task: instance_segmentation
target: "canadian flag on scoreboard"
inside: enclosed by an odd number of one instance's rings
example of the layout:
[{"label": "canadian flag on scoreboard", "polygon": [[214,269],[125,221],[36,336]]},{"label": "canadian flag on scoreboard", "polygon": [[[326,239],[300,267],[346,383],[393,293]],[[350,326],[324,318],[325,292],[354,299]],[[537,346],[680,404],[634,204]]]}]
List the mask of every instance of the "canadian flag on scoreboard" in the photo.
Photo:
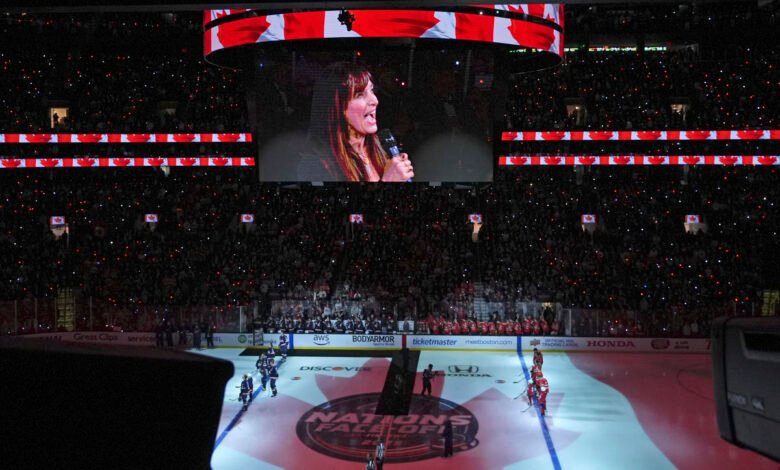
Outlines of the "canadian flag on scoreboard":
[{"label": "canadian flag on scoreboard", "polygon": [[701,219],[700,215],[690,214],[685,216],[685,223],[692,224],[697,224],[701,223]]},{"label": "canadian flag on scoreboard", "polygon": [[362,224],[364,221],[363,214],[350,214],[350,223],[357,224]]},{"label": "canadian flag on scoreboard", "polygon": [[254,223],[255,219],[254,215],[252,214],[241,214],[241,222],[246,223]]},{"label": "canadian flag on scoreboard", "polygon": [[66,221],[65,217],[63,216],[51,216],[50,219],[50,225],[55,226],[61,225],[65,225]]},{"label": "canadian flag on scoreboard", "polygon": [[469,214],[469,215],[468,219],[470,223],[479,224],[481,224],[483,220],[482,218],[482,214],[478,213],[472,213],[474,214]]},{"label": "canadian flag on scoreboard", "polygon": [[145,219],[144,219],[146,223],[157,223],[158,221],[158,216],[157,214],[149,213],[150,214],[145,214]]},{"label": "canadian flag on scoreboard", "polygon": [[581,219],[581,223],[584,224],[596,224],[597,222],[597,216],[594,214],[582,214]]}]

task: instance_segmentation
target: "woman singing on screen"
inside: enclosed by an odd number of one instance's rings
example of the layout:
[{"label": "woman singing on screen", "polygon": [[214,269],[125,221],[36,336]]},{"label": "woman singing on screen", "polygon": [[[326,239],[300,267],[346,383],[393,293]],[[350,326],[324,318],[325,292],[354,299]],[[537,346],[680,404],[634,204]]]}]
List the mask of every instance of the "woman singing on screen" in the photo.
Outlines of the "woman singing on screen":
[{"label": "woman singing on screen", "polygon": [[360,66],[339,61],[328,66],[316,84],[313,93],[309,141],[312,150],[302,157],[298,172],[299,180],[310,181],[345,181],[352,182],[365,181],[402,182],[410,180],[414,175],[412,166],[407,154],[402,153],[392,158],[382,146],[378,136],[377,109],[379,102],[374,90],[374,83],[370,72]]}]

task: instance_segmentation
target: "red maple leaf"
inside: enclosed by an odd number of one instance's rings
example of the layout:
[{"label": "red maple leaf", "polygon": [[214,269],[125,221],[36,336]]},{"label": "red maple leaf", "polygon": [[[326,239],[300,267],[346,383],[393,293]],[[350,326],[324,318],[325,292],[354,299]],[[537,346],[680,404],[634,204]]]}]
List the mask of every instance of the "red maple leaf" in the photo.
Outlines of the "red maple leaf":
[{"label": "red maple leaf", "polygon": [[45,167],[50,168],[56,167],[59,164],[60,160],[58,159],[42,159],[41,161],[40,159],[40,164]]},{"label": "red maple leaf", "polygon": [[2,159],[4,160],[0,160],[0,162],[4,168],[16,168],[20,166],[21,164],[21,160],[15,159]]},{"label": "red maple leaf", "polygon": [[353,31],[364,37],[420,37],[423,33],[439,23],[439,19],[436,18],[433,11],[410,10],[352,10],[355,17]]},{"label": "red maple leaf", "polygon": [[621,165],[625,165],[629,163],[631,159],[630,157],[624,156],[616,156],[618,157],[613,157],[613,160],[616,164]]},{"label": "red maple leaf", "polygon": [[686,131],[685,134],[688,140],[704,140],[708,138],[711,134],[711,131]]},{"label": "red maple leaf", "polygon": [[637,135],[640,141],[641,140],[656,140],[660,138],[661,136],[661,132],[659,131],[637,131]]},{"label": "red maple leaf", "polygon": [[738,157],[732,156],[721,156],[720,159],[721,163],[725,165],[733,165],[738,161]]},{"label": "red maple leaf", "polygon": [[160,166],[164,164],[165,160],[162,158],[151,158],[147,159],[148,164],[152,166]]},{"label": "red maple leaf", "polygon": [[585,157],[579,157],[579,162],[584,165],[591,165],[596,162],[596,158],[592,156],[589,156]]},{"label": "red maple leaf", "polygon": [[212,163],[216,166],[225,166],[229,162],[228,158],[220,157],[216,157],[218,158],[213,158],[211,159]]},{"label": "red maple leaf", "polygon": [[524,157],[509,157],[512,165],[522,165],[526,163],[528,158]]},{"label": "red maple leaf", "polygon": [[82,167],[89,167],[94,165],[95,161],[94,159],[88,158],[79,158],[81,159],[77,159],[77,164]]},{"label": "red maple leaf", "polygon": [[653,165],[658,165],[663,164],[666,160],[666,158],[662,156],[650,156],[652,157],[648,157],[648,161]]},{"label": "red maple leaf", "polygon": [[565,132],[559,131],[553,131],[549,132],[541,132],[542,139],[545,140],[562,140],[565,136]]},{"label": "red maple leaf", "polygon": [[683,160],[686,164],[693,165],[699,162],[700,158],[696,156],[687,156],[683,158]]},{"label": "red maple leaf", "polygon": [[777,158],[773,156],[762,156],[757,158],[760,164],[765,165],[773,165],[777,160]]},{"label": "red maple leaf", "polygon": [[180,161],[183,166],[193,166],[198,161],[194,158],[182,158]]},{"label": "red maple leaf", "polygon": [[560,163],[561,159],[560,157],[545,157],[544,160],[546,164],[551,165],[557,165]]},{"label": "red maple leaf", "polygon": [[131,161],[127,158],[114,158],[112,161],[115,166],[123,167],[129,165]]},{"label": "red maple leaf", "polygon": [[136,143],[144,143],[149,141],[152,135],[148,134],[127,134],[126,138],[129,142]]},{"label": "red maple leaf", "polygon": [[27,134],[26,137],[27,141],[31,143],[46,143],[50,141],[52,137],[51,134]]},{"label": "red maple leaf", "polygon": [[195,138],[195,134],[173,134],[173,140],[176,142],[192,142]]},{"label": "red maple leaf", "polygon": [[255,161],[254,157],[246,157],[248,158],[244,158],[244,164],[247,166],[253,166],[255,165]]},{"label": "red maple leaf", "polygon": [[739,139],[746,140],[752,140],[759,139],[763,136],[764,132],[763,130],[740,130],[742,131],[737,131],[737,135]]},{"label": "red maple leaf", "polygon": [[502,141],[512,141],[516,140],[519,134],[518,132],[503,132],[502,135]]},{"label": "red maple leaf", "polygon": [[589,135],[591,140],[608,140],[612,138],[614,134],[614,132],[610,131],[592,131],[588,132]]},{"label": "red maple leaf", "polygon": [[[456,424],[454,445],[459,468],[503,468],[517,462],[547,454],[548,449],[534,408],[521,413],[526,406],[521,400],[514,400],[492,387],[462,405],[481,423],[473,442],[467,443]],[[284,468],[343,468],[349,464],[342,460],[322,454],[307,446],[299,439],[295,429],[299,419],[313,408],[311,404],[283,394],[284,390],[280,388],[281,396],[268,400],[261,395],[240,418],[234,427],[244,431],[229,433],[222,444],[262,461]],[[357,395],[374,395],[378,399],[390,363],[384,359],[370,359],[362,366],[363,370],[350,377],[341,377],[336,375],[316,374],[316,385],[328,401],[322,407],[323,412],[336,411],[335,402]],[[373,448],[380,437],[386,439],[386,463],[406,458],[408,449],[393,444],[405,438],[401,428],[410,416],[383,417],[375,416],[371,422],[377,425],[377,430],[366,430],[364,434],[353,434],[349,440],[329,442],[340,455],[347,454],[360,461]],[[565,448],[578,437],[578,433],[555,427],[553,419],[564,395],[552,393],[548,398],[548,415],[546,419],[553,443],[557,449]],[[421,387],[421,373],[417,373],[411,409],[425,409],[436,400],[418,395]],[[439,371],[432,384],[432,396],[441,396],[445,381],[469,380],[466,378],[446,378]],[[429,457],[424,464],[427,470],[444,470],[453,468],[451,461]],[[350,408],[347,412],[360,413],[361,423],[367,417],[371,419],[375,404],[368,403],[360,410]],[[226,404],[223,410],[222,423],[229,422],[238,411],[238,404]],[[257,433],[267,428],[269,420],[273,421],[276,432],[264,433],[262,445],[258,445]],[[429,444],[429,450],[438,456],[442,441],[434,438]],[[441,405],[434,405],[436,415]],[[508,413],[512,413],[512,419],[507,419]]]},{"label": "red maple leaf", "polygon": [[234,133],[229,133],[227,134],[218,134],[218,140],[222,142],[235,142],[239,140],[240,136],[240,134]]},{"label": "red maple leaf", "polygon": [[[508,28],[511,34],[520,45],[543,50],[549,50],[555,39],[553,29],[547,26],[519,20],[512,20]],[[524,14],[523,9],[508,4],[509,11]],[[541,17],[543,15],[536,15]]]},{"label": "red maple leaf", "polygon": [[99,142],[102,138],[102,134],[78,134],[77,137],[78,141],[82,143],[95,143]]},{"label": "red maple leaf", "polygon": [[256,43],[260,36],[267,30],[270,25],[266,16],[253,17],[235,20],[219,25],[217,32],[217,38],[224,47],[232,47],[240,45],[251,44]]}]

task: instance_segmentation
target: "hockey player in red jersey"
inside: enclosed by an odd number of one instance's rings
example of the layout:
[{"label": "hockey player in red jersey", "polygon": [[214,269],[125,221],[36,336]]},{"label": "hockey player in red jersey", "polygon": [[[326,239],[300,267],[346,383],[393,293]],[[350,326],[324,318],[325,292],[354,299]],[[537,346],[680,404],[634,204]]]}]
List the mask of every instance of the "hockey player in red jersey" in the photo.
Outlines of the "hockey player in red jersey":
[{"label": "hockey player in red jersey", "polygon": [[529,382],[527,388],[527,392],[528,402],[529,406],[533,404],[533,399],[535,391],[535,387],[533,383]]},{"label": "hockey player in red jersey", "polygon": [[538,378],[543,376],[542,372],[541,367],[535,364],[532,368],[531,373],[531,382],[535,384],[536,384]]},{"label": "hockey player in red jersey", "polygon": [[538,391],[538,399],[540,407],[540,412],[543,417],[546,411],[546,397],[549,391],[549,385],[546,377],[541,376],[536,380],[536,384]]},{"label": "hockey player in red jersey", "polygon": [[541,370],[543,363],[543,356],[541,351],[540,351],[535,347],[534,346],[533,353],[533,359],[534,365],[538,365],[538,366]]}]

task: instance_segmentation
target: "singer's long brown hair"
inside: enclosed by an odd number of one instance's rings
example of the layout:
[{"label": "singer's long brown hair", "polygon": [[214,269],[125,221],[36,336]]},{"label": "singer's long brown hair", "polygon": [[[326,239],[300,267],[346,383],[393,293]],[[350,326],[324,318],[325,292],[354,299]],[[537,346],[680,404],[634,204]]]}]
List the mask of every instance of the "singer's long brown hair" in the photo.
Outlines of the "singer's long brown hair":
[{"label": "singer's long brown hair", "polygon": [[[327,67],[316,84],[313,93],[309,138],[314,142],[329,148],[341,173],[348,182],[368,181],[368,176],[356,153],[349,144],[349,125],[344,114],[350,101],[374,80],[370,72],[361,66],[345,62],[336,62]],[[381,178],[385,161],[389,156],[382,147],[378,134],[366,135],[366,144],[369,160]],[[331,173],[335,169],[326,161],[322,161]]]}]

